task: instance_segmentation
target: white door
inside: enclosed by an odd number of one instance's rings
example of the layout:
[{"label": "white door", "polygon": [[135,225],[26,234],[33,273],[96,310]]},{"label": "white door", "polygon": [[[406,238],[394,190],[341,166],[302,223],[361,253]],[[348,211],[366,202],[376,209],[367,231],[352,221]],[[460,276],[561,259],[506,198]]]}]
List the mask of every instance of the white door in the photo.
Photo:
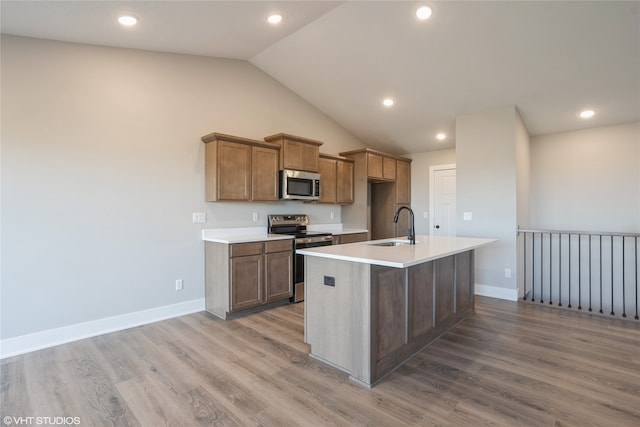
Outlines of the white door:
[{"label": "white door", "polygon": [[450,165],[442,168],[434,167],[431,174],[432,189],[430,197],[431,203],[431,217],[430,226],[432,235],[451,236],[456,236],[456,170],[454,164],[452,168]]}]

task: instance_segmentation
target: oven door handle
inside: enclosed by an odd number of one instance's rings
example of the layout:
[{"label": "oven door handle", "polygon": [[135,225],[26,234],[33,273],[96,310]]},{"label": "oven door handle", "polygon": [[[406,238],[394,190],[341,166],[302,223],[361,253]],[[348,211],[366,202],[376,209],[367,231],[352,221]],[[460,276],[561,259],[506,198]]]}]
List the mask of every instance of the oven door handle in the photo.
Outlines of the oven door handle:
[{"label": "oven door handle", "polygon": [[312,244],[327,245],[332,244],[333,238],[332,236],[325,236],[320,238],[319,237],[299,238],[295,240],[295,243],[298,248],[303,245],[314,245]]}]

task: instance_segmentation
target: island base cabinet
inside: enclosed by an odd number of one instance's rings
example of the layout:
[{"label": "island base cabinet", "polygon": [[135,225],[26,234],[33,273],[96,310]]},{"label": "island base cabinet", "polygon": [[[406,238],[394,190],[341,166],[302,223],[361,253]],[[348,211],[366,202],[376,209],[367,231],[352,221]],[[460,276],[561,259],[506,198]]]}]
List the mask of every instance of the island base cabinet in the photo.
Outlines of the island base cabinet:
[{"label": "island base cabinet", "polygon": [[[473,250],[402,269],[306,256],[306,273],[305,341],[311,345],[311,355],[349,373],[352,379],[366,386],[371,386],[409,359],[423,348],[451,329],[474,311]],[[330,274],[335,280],[335,286],[325,286],[325,277]]]}]

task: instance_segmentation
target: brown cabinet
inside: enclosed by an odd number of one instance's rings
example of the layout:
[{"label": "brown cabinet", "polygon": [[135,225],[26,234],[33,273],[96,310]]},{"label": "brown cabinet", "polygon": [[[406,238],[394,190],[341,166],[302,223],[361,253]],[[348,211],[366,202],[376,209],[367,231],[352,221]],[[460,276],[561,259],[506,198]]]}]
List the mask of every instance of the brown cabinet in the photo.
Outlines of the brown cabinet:
[{"label": "brown cabinet", "polygon": [[319,172],[319,147],[324,143],[314,140],[298,136],[282,133],[277,134],[263,138],[266,142],[274,144],[280,147],[280,169],[288,169],[315,172]]},{"label": "brown cabinet", "polygon": [[365,232],[361,233],[354,233],[338,235],[333,235],[333,245],[342,244],[346,244],[350,243],[363,242],[368,240],[368,233]]},{"label": "brown cabinet", "polygon": [[213,133],[202,137],[205,147],[205,177],[206,201],[273,201],[278,200],[278,176],[279,146],[261,141],[217,133]]},{"label": "brown cabinet", "polygon": [[396,159],[387,157],[383,157],[383,179],[387,180],[396,181]]},{"label": "brown cabinet", "polygon": [[224,319],[228,318],[231,314],[287,301],[293,294],[293,239],[230,244],[205,242],[205,303],[207,311]]},{"label": "brown cabinet", "polygon": [[396,167],[396,204],[403,205],[410,205],[411,201],[411,165],[409,161],[397,160]]},{"label": "brown cabinet", "polygon": [[[366,166],[368,180],[373,181],[396,181],[396,158],[387,154],[366,149],[366,154],[367,168]],[[341,153],[343,156],[345,153]]]},{"label": "brown cabinet", "polygon": [[337,174],[337,179],[336,200],[337,204],[352,204],[354,201],[354,164],[353,160],[347,159],[342,160],[338,160],[336,164]]},{"label": "brown cabinet", "polygon": [[381,155],[373,153],[367,153],[366,159],[367,161],[367,177],[370,179],[383,179],[383,158]]},{"label": "brown cabinet", "polygon": [[337,160],[334,158],[325,156],[324,154],[321,154],[319,160],[319,168],[321,187],[318,203],[323,203],[336,204],[337,175]]},{"label": "brown cabinet", "polygon": [[348,204],[353,203],[353,160],[330,154],[320,153],[319,162],[319,169],[321,184],[321,188],[320,197],[317,203],[340,204]]},{"label": "brown cabinet", "polygon": [[400,269],[371,265],[371,308],[372,382],[382,377],[418,351],[430,342],[436,339],[474,311],[473,250],[416,265],[405,269]]},{"label": "brown cabinet", "polygon": [[411,159],[369,149],[360,149],[339,154],[354,160],[354,199],[352,205],[343,207],[342,212],[342,220],[351,227],[366,228],[370,231],[370,238],[374,240],[394,237],[407,236],[409,227],[409,214],[405,210],[401,214],[397,225],[393,223],[394,214],[399,207],[404,205],[410,207],[411,199]]},{"label": "brown cabinet", "polygon": [[290,298],[293,294],[293,244],[291,240],[285,240],[281,241],[265,242],[265,302],[270,302]]},{"label": "brown cabinet", "polygon": [[251,175],[252,179],[252,195],[251,200],[256,201],[275,201],[279,199],[278,177],[279,151],[271,148],[267,148],[255,145],[252,149],[252,171]]}]

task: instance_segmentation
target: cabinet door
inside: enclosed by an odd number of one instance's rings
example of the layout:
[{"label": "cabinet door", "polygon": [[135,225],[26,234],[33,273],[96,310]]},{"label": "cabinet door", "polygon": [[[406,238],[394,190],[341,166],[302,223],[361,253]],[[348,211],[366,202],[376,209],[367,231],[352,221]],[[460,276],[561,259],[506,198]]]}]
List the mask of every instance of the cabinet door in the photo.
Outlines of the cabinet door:
[{"label": "cabinet door", "polygon": [[318,162],[321,184],[319,203],[329,203],[336,204],[336,159],[320,158]]},{"label": "cabinet door", "polygon": [[435,275],[435,287],[436,301],[435,326],[440,329],[445,328],[452,324],[454,313],[454,263],[455,265],[454,256],[447,257],[438,259],[434,261]]},{"label": "cabinet door", "polygon": [[383,160],[383,179],[393,181],[397,180],[396,179],[396,160],[391,158],[384,157]]},{"label": "cabinet door", "polygon": [[278,172],[279,154],[278,150],[267,148],[254,146],[252,149],[252,200],[257,201],[275,201],[279,199],[278,188]]},{"label": "cabinet door", "polygon": [[319,166],[319,147],[315,145],[303,143],[300,151],[301,157],[301,169],[307,171],[314,172],[318,172]]},{"label": "cabinet door", "polygon": [[217,200],[249,200],[251,192],[251,146],[225,141],[221,141],[218,146],[217,167]]},{"label": "cabinet door", "polygon": [[337,161],[336,168],[337,172],[336,177],[337,182],[336,201],[339,204],[350,204],[354,202],[354,164],[351,162],[341,161]]},{"label": "cabinet door", "polygon": [[399,160],[397,161],[396,176],[396,203],[409,205],[411,202],[411,193],[410,164],[411,163]]},{"label": "cabinet door", "polygon": [[306,144],[302,142],[287,140],[285,139],[282,147],[283,151],[282,156],[284,169],[302,170],[303,171],[318,172],[318,167],[319,147],[312,144]]},{"label": "cabinet door", "polygon": [[344,244],[360,242],[367,241],[368,237],[367,233],[355,233],[351,234],[347,234],[341,235],[339,237],[339,243],[335,243],[338,244]]},{"label": "cabinet door", "polygon": [[230,299],[231,311],[241,310],[262,304],[264,300],[262,283],[263,281],[263,255],[253,255],[233,258],[230,259],[230,268],[231,272],[230,276],[231,286]]},{"label": "cabinet door", "polygon": [[266,289],[266,301],[269,302],[288,298],[293,295],[293,251],[284,252],[270,253],[265,255],[266,263],[265,285]]},{"label": "cabinet door", "polygon": [[397,268],[372,266],[371,271],[371,303],[372,325],[372,349],[375,355],[373,359],[377,362],[406,344],[406,303],[405,270]]},{"label": "cabinet door", "polygon": [[381,179],[383,178],[383,160],[382,156],[370,153],[367,153],[367,174],[368,178]]}]

